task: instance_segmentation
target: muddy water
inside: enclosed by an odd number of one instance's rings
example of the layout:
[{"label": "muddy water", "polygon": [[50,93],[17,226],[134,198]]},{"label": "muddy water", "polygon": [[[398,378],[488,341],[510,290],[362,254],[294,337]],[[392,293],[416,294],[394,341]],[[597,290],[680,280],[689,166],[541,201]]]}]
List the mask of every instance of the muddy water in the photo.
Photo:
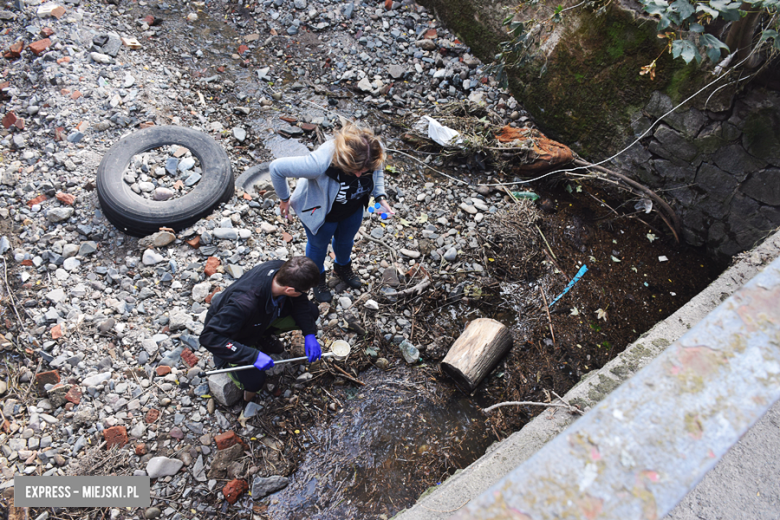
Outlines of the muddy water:
[{"label": "muddy water", "polygon": [[[495,438],[485,427],[484,417],[473,401],[431,377],[428,369],[403,366],[387,372],[372,369],[359,375],[367,386],[358,388],[342,387],[333,394],[344,404],[343,412],[333,417],[330,423],[301,434],[310,448],[288,487],[271,497],[268,515],[274,519],[351,519],[376,518],[382,514],[390,516],[414,503],[425,487],[421,481],[440,482],[457,469],[463,468],[481,455]],[[441,459],[446,459],[448,468],[442,475],[432,475],[429,464],[439,467]]]}]

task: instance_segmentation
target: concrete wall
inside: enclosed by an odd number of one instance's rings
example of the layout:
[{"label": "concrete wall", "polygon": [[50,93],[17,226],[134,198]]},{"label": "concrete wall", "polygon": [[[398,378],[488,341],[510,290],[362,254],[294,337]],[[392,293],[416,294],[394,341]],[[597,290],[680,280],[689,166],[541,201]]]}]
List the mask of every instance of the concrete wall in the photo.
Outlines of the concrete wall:
[{"label": "concrete wall", "polygon": [[[738,92],[733,85],[711,94],[728,80],[718,84],[662,120],[642,141],[609,165],[637,179],[666,198],[683,219],[685,241],[694,246],[702,246],[724,258],[752,247],[780,224],[780,96],[777,91],[778,75],[769,68]],[[638,75],[639,70],[661,54],[664,43],[655,36],[655,22],[640,14],[630,0],[613,2],[601,16],[581,7],[567,12],[562,23],[545,25],[547,29],[539,34],[539,60],[514,74],[509,87],[545,133],[565,143],[591,162],[603,159],[624,148],[679,102],[715,78],[708,70],[663,56],[658,61],[656,79]],[[497,42],[507,39],[500,25],[515,3],[504,0],[419,0],[467,43],[482,61],[491,62],[497,50]],[[559,2],[544,0],[517,15],[524,20],[546,20]],[[560,5],[568,7],[578,2],[568,0]]]}]

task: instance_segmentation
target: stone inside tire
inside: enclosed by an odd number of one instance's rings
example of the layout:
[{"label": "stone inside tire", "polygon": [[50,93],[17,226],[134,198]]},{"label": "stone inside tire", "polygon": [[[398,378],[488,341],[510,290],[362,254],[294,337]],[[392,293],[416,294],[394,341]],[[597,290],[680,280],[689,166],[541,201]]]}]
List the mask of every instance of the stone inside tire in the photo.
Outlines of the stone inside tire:
[{"label": "stone inside tire", "polygon": [[[133,133],[117,142],[105,155],[98,168],[96,182],[99,201],[108,220],[121,231],[134,236],[146,236],[158,231],[160,227],[168,227],[178,231],[191,225],[210,213],[220,204],[228,200],[234,194],[234,180],[229,159],[223,148],[213,139],[206,134],[192,129],[174,126],[153,126]],[[134,155],[156,148],[176,144],[187,147],[200,161],[202,176],[195,188],[182,197],[165,201],[149,200],[133,192],[121,176]]]}]

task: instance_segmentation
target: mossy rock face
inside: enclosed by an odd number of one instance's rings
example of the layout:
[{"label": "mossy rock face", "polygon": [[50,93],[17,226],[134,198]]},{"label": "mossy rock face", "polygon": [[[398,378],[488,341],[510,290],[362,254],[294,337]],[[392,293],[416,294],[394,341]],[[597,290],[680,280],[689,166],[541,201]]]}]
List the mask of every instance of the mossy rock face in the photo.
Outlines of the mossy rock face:
[{"label": "mossy rock face", "polygon": [[[654,91],[664,91],[676,104],[692,92],[707,78],[697,64],[686,65],[680,60],[672,60],[668,53],[658,59],[655,80],[639,75],[641,67],[649,64],[662,53],[665,42],[657,38],[656,21],[639,15],[632,9],[614,1],[600,17],[587,8],[577,8],[565,13],[562,24],[552,25],[553,33],[545,32],[545,53],[534,64],[510,72],[510,91],[532,115],[543,131],[574,148],[577,152],[590,159],[602,158],[616,152],[633,140],[634,132],[631,122],[649,101]],[[503,0],[420,0],[419,3],[430,9],[471,48],[474,54],[486,63],[491,63],[499,49],[498,44],[509,38],[500,25],[516,3]],[[525,21],[546,19],[560,2],[543,0],[533,7],[521,11],[517,16]],[[577,2],[562,2],[562,7],[569,7]]]},{"label": "mossy rock face", "polygon": [[585,10],[579,10],[567,24],[557,45],[548,58],[544,72],[538,64],[530,72],[517,71],[518,87],[523,90],[519,97],[543,129],[553,137],[566,143],[588,158],[601,158],[616,152],[633,139],[632,117],[645,107],[656,90],[664,91],[677,103],[690,92],[697,82],[701,74],[694,64],[687,66],[664,55],[657,62],[655,79],[639,75],[642,66],[650,64],[663,51],[663,42],[656,37],[655,22],[637,18],[635,12],[617,6],[608,8],[605,14],[598,16]]}]

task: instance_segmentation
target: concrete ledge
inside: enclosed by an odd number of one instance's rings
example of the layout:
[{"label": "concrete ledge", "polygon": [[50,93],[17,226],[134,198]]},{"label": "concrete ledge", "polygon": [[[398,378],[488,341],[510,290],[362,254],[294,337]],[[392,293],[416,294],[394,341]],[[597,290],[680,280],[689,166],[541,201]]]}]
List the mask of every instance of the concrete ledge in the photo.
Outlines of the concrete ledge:
[{"label": "concrete ledge", "polygon": [[[701,293],[665,320],[654,327],[601,369],[589,375],[564,396],[566,400],[589,410],[626,380],[649,363],[760,271],[780,255],[780,232],[776,232],[758,247],[735,258],[734,264]],[[502,442],[493,445],[484,456],[423,497],[411,508],[396,515],[395,520],[423,520],[448,518],[468,502],[482,493],[525,461],[574,422],[578,418],[558,409],[548,409],[523,428]]]}]

